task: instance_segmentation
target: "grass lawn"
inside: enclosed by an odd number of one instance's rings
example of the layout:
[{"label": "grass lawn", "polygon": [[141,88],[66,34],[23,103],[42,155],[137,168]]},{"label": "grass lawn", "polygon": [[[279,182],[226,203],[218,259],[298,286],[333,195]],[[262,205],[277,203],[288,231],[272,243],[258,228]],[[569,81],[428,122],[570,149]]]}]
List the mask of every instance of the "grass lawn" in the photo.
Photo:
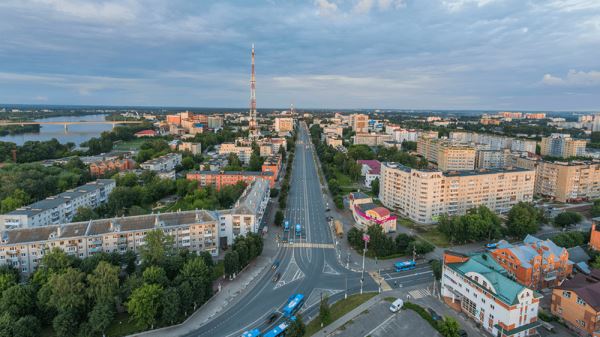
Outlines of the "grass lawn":
[{"label": "grass lawn", "polygon": [[137,138],[139,139],[135,139],[128,141],[123,141],[115,143],[114,148],[112,149],[119,151],[139,150],[140,147],[143,142],[147,140],[148,139],[141,138]]},{"label": "grass lawn", "polygon": [[116,315],[116,316],[111,325],[106,332],[106,336],[113,337],[126,336],[134,333],[140,331],[134,323],[129,321],[129,317],[127,313],[120,313]]},{"label": "grass lawn", "polygon": [[[330,306],[331,316],[331,322],[333,322],[340,318],[344,315],[368,300],[377,295],[377,292],[371,292],[369,293],[357,294],[349,296],[347,299],[343,299],[335,303]],[[317,332],[321,329],[320,321],[317,315],[306,327],[306,331],[305,336],[311,336]]]},{"label": "grass lawn", "polygon": [[399,218],[398,223],[402,226],[414,230],[417,234],[436,246],[441,247],[449,247],[450,245],[446,238],[442,233],[438,231],[437,226],[433,225],[419,225],[408,219],[404,218]]}]

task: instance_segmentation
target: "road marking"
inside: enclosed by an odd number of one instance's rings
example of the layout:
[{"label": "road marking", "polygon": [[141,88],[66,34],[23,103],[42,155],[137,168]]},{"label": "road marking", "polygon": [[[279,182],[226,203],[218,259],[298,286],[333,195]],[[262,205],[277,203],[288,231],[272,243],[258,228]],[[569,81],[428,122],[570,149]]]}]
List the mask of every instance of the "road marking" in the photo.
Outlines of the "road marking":
[{"label": "road marking", "polygon": [[387,291],[392,290],[392,288],[386,281],[383,277],[379,276],[377,272],[376,272],[373,271],[368,273],[377,284],[381,284],[380,285],[382,291]]},{"label": "road marking", "polygon": [[425,271],[427,272],[415,273],[411,274],[402,276],[388,278],[385,280],[392,280],[404,278],[418,276],[416,275],[429,274],[433,274],[433,272],[431,271]]},{"label": "road marking", "polygon": [[411,297],[415,299],[418,299],[432,295],[428,289],[416,289],[408,292]]},{"label": "road marking", "polygon": [[320,248],[329,249],[333,249],[336,247],[332,244],[318,243],[302,242],[298,242],[300,243],[288,244],[290,243],[286,243],[282,246],[289,248]]},{"label": "road marking", "polygon": [[365,337],[370,336],[379,329],[386,324],[393,318],[396,316],[393,314],[385,320],[373,329],[368,333],[365,336]]}]

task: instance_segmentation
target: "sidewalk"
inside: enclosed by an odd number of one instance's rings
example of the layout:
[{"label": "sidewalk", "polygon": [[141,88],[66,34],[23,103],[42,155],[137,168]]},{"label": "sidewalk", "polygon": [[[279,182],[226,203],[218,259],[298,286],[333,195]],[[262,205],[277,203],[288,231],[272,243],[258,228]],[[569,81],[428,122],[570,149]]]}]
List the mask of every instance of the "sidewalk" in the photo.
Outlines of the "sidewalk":
[{"label": "sidewalk", "polygon": [[161,337],[166,336],[171,337],[180,336],[191,333],[198,329],[213,319],[226,310],[243,300],[248,293],[250,289],[254,288],[264,273],[269,271],[273,263],[277,248],[274,238],[275,234],[272,229],[264,237],[264,246],[262,255],[258,257],[242,270],[234,280],[230,281],[222,281],[222,289],[214,294],[206,303],[199,308],[185,321],[180,324],[134,334],[129,336],[157,337]]},{"label": "sidewalk", "polygon": [[313,335],[313,337],[324,337],[329,336],[330,333],[334,332],[348,322],[361,313],[377,303],[385,297],[389,293],[381,293],[368,300],[338,319],[327,326]]}]

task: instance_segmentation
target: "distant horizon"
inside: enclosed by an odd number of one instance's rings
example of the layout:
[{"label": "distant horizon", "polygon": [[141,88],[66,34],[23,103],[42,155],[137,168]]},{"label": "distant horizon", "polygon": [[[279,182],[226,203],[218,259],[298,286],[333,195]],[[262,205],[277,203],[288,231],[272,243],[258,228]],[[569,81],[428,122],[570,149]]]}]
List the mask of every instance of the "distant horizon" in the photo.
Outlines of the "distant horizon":
[{"label": "distant horizon", "polygon": [[[306,110],[339,111],[343,112],[348,111],[372,111],[379,110],[379,112],[505,112],[512,112],[535,113],[543,112],[548,113],[600,113],[600,110],[546,110],[542,109],[538,110],[510,109],[456,109],[404,108],[320,108],[310,107],[306,108],[294,106],[294,108],[301,111]],[[47,108],[55,107],[72,108],[118,108],[123,109],[128,108],[151,109],[201,109],[205,110],[210,109],[239,110],[250,110],[246,107],[202,106],[181,106],[159,105],[112,105],[90,104],[52,104],[24,103],[10,104],[0,103],[0,109],[5,108],[24,107]],[[257,111],[266,110],[278,110],[282,111],[289,110],[290,106],[285,107],[265,107],[263,108],[257,107]]]}]

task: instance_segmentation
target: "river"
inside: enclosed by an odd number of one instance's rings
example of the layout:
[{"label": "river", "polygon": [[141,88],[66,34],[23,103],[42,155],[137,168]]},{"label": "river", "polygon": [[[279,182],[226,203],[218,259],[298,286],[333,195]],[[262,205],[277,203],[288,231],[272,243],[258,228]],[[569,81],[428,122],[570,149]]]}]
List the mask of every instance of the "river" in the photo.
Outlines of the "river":
[{"label": "river", "polygon": [[[9,135],[0,137],[0,141],[16,143],[17,145],[21,145],[27,141],[46,141],[55,138],[61,143],[66,143],[71,142],[78,145],[94,137],[98,137],[102,132],[112,130],[112,124],[90,124],[88,125],[69,125],[67,131],[65,131],[64,125],[41,125],[40,133],[28,133],[13,135]],[[106,114],[98,114],[94,115],[55,117],[40,119],[36,119],[36,121],[46,122],[67,121],[71,122],[80,121],[104,121]]]}]

